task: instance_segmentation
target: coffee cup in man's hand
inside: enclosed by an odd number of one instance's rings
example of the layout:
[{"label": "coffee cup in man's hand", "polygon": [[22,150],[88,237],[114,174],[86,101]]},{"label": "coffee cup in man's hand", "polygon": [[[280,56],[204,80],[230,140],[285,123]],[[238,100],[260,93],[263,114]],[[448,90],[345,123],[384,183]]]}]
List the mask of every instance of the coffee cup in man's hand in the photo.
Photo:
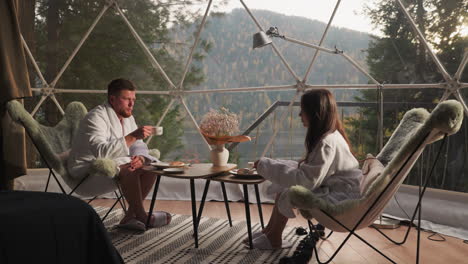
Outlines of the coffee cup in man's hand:
[{"label": "coffee cup in man's hand", "polygon": [[152,126],[152,134],[155,135],[159,136],[163,134],[163,127],[161,126]]}]

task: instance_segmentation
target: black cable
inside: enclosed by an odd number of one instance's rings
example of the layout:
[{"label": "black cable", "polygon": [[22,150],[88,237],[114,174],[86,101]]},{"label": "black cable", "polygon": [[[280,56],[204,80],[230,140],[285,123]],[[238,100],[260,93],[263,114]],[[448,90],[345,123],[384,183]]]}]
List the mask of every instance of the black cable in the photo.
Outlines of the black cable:
[{"label": "black cable", "polygon": [[398,206],[401,210],[406,216],[408,219],[412,219],[411,218],[407,213],[402,207],[399,202],[397,198],[397,194],[395,192],[394,199]]},{"label": "black cable", "polygon": [[[446,238],[440,234],[436,232],[430,231],[433,233],[427,237],[429,240],[433,241],[442,242],[446,241]],[[437,236],[440,238],[431,238],[434,237]]]},{"label": "black cable", "polygon": [[[422,231],[428,232],[432,232],[433,233],[426,238],[432,241],[442,242],[446,241],[446,238],[442,235],[438,233],[431,230],[425,230],[421,228]],[[408,219],[410,219],[409,215],[407,213],[403,208],[399,202],[397,198],[397,196],[395,193],[394,198],[394,199],[398,206]],[[413,223],[409,223],[411,222],[407,221],[408,223],[416,228],[418,227]],[[468,244],[468,240],[465,240],[462,242]],[[436,236],[440,238],[434,238],[432,237],[437,237]]]}]

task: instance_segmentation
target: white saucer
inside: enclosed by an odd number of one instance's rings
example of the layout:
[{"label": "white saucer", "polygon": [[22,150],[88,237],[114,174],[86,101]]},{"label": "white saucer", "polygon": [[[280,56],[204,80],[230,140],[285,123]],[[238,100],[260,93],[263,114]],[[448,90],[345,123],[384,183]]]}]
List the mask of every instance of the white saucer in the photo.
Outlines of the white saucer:
[{"label": "white saucer", "polygon": [[184,169],[182,168],[167,168],[163,169],[163,172],[170,174],[173,174],[184,173]]},{"label": "white saucer", "polygon": [[151,162],[153,163],[149,163],[153,166],[160,168],[180,168],[185,166],[185,163],[180,165],[170,165],[170,163],[166,162]]}]

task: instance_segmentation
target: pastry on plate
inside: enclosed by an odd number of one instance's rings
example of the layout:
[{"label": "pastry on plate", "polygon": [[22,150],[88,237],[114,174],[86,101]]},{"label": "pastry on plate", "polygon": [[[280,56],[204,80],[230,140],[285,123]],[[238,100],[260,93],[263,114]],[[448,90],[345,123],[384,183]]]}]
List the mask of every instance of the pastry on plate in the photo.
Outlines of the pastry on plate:
[{"label": "pastry on plate", "polygon": [[184,166],[185,164],[184,162],[178,161],[173,161],[168,164],[171,166]]}]

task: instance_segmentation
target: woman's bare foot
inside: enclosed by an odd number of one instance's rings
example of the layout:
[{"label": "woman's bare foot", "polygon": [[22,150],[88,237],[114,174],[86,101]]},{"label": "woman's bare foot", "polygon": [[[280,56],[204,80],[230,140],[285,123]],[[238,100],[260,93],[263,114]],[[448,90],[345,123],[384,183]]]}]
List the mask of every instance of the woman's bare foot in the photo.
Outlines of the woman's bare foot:
[{"label": "woman's bare foot", "polygon": [[[252,240],[253,240],[263,234],[264,234],[264,233],[263,229],[262,231],[260,231],[252,233]],[[244,239],[243,239],[242,243],[246,244],[249,243],[249,239],[248,236]]]}]

